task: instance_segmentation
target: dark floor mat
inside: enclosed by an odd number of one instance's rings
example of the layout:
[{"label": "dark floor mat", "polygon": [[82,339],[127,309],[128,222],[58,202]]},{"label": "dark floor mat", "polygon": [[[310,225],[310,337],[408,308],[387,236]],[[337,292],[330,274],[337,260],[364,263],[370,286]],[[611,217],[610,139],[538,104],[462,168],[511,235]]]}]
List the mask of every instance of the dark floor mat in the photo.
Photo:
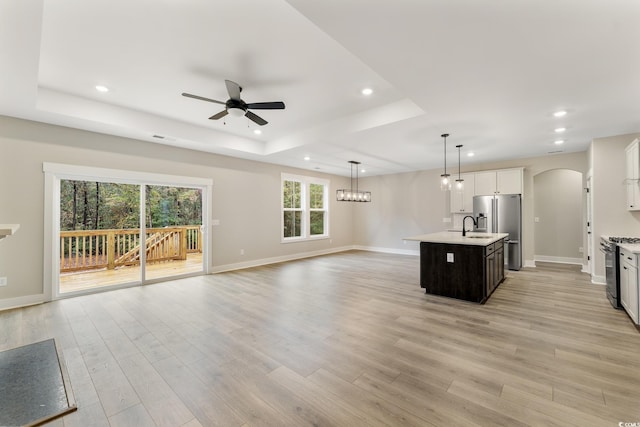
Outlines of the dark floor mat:
[{"label": "dark floor mat", "polygon": [[76,409],[74,398],[69,385],[65,367],[59,357],[54,339],[44,341],[0,352],[0,426],[28,426],[37,425],[72,411]]}]

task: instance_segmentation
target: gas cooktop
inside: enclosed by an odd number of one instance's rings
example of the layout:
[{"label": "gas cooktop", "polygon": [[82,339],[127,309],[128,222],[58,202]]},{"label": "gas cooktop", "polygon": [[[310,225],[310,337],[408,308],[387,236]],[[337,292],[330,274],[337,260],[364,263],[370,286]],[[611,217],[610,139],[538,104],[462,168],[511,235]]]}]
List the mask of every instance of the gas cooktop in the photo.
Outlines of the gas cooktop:
[{"label": "gas cooktop", "polygon": [[636,244],[640,243],[640,237],[609,237],[609,241],[616,243]]}]

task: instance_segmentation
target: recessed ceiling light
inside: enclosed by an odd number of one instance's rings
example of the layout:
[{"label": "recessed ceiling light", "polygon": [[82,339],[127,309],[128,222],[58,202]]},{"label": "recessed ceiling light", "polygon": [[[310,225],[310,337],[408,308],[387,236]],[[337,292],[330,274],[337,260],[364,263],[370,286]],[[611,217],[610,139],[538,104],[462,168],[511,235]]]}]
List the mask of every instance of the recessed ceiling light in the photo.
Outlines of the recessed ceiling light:
[{"label": "recessed ceiling light", "polygon": [[372,94],[373,92],[374,91],[370,88],[363,88],[361,92],[363,95],[368,96]]},{"label": "recessed ceiling light", "polygon": [[562,117],[566,115],[567,113],[567,111],[561,110],[562,111],[558,111],[553,114],[556,117]]},{"label": "recessed ceiling light", "polygon": [[310,160],[310,156],[305,156],[304,159],[305,161],[309,161]]},{"label": "recessed ceiling light", "polygon": [[557,133],[561,133],[566,131],[566,128],[562,127],[560,128],[556,128],[555,131]]},{"label": "recessed ceiling light", "polygon": [[262,134],[262,131],[260,129],[256,129],[252,132],[254,132],[254,134],[258,135]]},{"label": "recessed ceiling light", "polygon": [[559,145],[563,144],[564,142],[564,140],[556,140],[555,139],[554,144]]},{"label": "recessed ceiling light", "polygon": [[109,92],[109,88],[105,86],[101,85],[96,85],[95,88],[97,91],[102,92],[104,93]]},{"label": "recessed ceiling light", "polygon": [[468,157],[472,157],[476,154],[474,152],[470,152],[468,153],[467,154]]}]

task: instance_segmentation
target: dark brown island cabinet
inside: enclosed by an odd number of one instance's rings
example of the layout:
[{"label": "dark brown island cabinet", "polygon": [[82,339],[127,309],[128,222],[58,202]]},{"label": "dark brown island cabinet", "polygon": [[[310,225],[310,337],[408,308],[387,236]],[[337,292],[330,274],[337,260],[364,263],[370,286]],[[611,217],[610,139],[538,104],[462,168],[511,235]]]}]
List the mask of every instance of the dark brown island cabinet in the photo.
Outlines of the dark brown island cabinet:
[{"label": "dark brown island cabinet", "polygon": [[484,303],[503,280],[505,276],[504,261],[504,239],[508,235],[503,233],[488,234],[484,233],[472,233],[463,238],[460,233],[444,232],[412,237],[405,240],[420,240],[420,286],[429,294],[459,299],[477,303]]}]

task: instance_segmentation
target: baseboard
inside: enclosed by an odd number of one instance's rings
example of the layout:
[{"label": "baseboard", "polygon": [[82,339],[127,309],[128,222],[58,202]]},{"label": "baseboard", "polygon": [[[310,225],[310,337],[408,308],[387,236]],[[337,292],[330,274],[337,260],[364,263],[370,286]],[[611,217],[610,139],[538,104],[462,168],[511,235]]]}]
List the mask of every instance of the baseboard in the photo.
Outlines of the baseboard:
[{"label": "baseboard", "polygon": [[0,311],[24,307],[32,305],[40,304],[45,302],[45,294],[38,294],[36,295],[31,295],[13,298],[9,298],[0,300]]},{"label": "baseboard", "polygon": [[387,253],[391,254],[404,255],[419,256],[421,251],[417,250],[409,250],[390,248],[379,247],[363,246],[356,245],[352,248],[354,249],[375,252]]},{"label": "baseboard", "polygon": [[583,265],[583,259],[581,258],[560,257],[550,256],[538,255],[534,255],[534,262],[538,261],[543,262],[558,263],[578,265]]},{"label": "baseboard", "polygon": [[528,268],[534,268],[536,267],[535,260],[525,260],[524,263],[523,267]]},{"label": "baseboard", "polygon": [[591,275],[591,283],[599,285],[606,285],[606,277],[604,276]]},{"label": "baseboard", "polygon": [[214,266],[210,270],[211,273],[218,273],[249,268],[290,261],[341,252],[356,249],[356,246],[345,246],[337,248],[333,248],[326,250],[312,251],[283,256],[266,258],[244,262]]}]

